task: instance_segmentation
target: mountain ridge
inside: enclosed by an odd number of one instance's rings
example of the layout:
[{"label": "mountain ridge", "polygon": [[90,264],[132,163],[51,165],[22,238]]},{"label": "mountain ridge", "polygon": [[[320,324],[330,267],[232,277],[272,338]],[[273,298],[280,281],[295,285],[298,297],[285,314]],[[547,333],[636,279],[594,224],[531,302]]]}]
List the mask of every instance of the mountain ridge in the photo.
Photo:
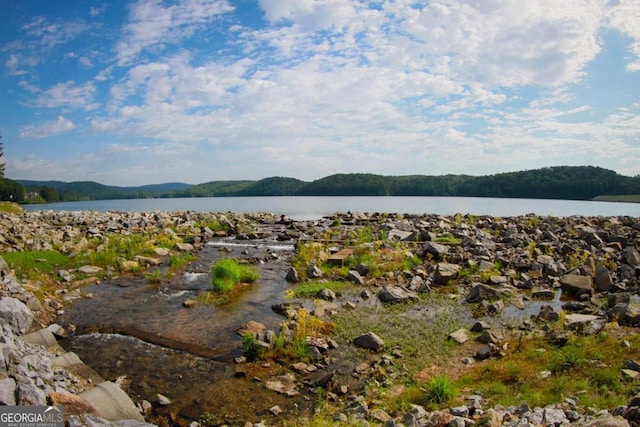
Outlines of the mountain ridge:
[{"label": "mountain ridge", "polygon": [[640,194],[640,176],[630,177],[621,175],[614,171],[594,166],[555,166],[536,169],[479,176],[461,175],[402,175],[396,176],[361,173],[334,174],[308,182],[296,178],[276,176],[255,180],[227,180],[211,181],[194,185],[176,182],[129,187],[108,186],[92,181],[79,181],[75,182],[16,180],[29,191],[38,191],[42,187],[48,186],[57,189],[61,201],[145,198],[190,197],[298,196],[456,196],[590,200],[598,196]]}]

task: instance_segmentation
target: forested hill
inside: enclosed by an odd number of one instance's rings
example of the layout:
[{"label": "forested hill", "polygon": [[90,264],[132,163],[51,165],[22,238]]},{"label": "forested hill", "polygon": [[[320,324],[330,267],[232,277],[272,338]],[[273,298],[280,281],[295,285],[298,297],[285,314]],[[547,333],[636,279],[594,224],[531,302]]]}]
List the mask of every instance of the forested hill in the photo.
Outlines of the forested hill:
[{"label": "forested hill", "polygon": [[154,186],[132,187],[111,187],[91,182],[61,183],[57,181],[19,181],[31,191],[38,191],[38,186],[55,186],[62,200],[79,200],[162,197],[225,197],[248,196],[463,196],[589,200],[598,196],[640,194],[640,176],[630,177],[621,175],[613,171],[593,166],[582,166],[576,167],[562,166],[476,177],[467,175],[428,176],[424,175],[390,176],[357,173],[332,175],[309,183],[294,178],[272,177],[259,180],[215,181],[191,186],[187,184],[161,184]]}]

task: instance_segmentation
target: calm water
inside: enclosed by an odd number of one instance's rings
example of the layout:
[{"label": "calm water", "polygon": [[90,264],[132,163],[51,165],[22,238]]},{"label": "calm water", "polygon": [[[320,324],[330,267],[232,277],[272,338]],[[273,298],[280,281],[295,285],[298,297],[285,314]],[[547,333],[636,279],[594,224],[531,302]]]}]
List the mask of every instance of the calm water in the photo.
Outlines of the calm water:
[{"label": "calm water", "polygon": [[84,210],[141,212],[148,211],[163,211],[234,212],[238,213],[265,212],[285,215],[295,220],[313,220],[339,212],[367,212],[453,215],[457,213],[478,215],[515,216],[532,213],[542,216],[569,216],[573,215],[594,216],[640,216],[640,204],[587,201],[453,197],[395,197],[230,197],[105,200],[57,203],[41,205],[25,205],[26,210],[80,211]]}]

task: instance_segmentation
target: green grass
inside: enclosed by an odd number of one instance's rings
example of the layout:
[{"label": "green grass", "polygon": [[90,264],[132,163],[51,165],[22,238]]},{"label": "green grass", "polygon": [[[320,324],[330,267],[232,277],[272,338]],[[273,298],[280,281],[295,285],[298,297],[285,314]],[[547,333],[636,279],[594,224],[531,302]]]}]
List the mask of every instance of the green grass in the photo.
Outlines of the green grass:
[{"label": "green grass", "polygon": [[335,292],[344,291],[348,289],[353,288],[353,284],[349,282],[345,281],[328,281],[324,282],[312,281],[308,281],[300,284],[295,288],[295,296],[303,298],[312,298],[316,296],[322,289],[327,288]]},{"label": "green grass", "polygon": [[20,213],[24,211],[23,210],[18,204],[11,202],[0,202],[0,212],[16,213]]},{"label": "green grass", "polygon": [[[458,387],[473,387],[495,403],[507,406],[516,405],[525,400],[532,406],[541,406],[562,401],[566,396],[579,396],[581,407],[611,408],[626,403],[633,394],[633,382],[624,382],[619,374],[626,360],[637,358],[636,349],[640,342],[640,335],[633,333],[620,337],[615,337],[602,333],[596,336],[573,337],[565,347],[554,347],[540,337],[530,337],[517,344],[513,341],[508,347],[515,350],[498,360],[490,360],[476,366],[457,381]],[[632,344],[628,348],[620,344],[624,338]],[[547,371],[551,374],[544,379],[539,376],[542,371]]]},{"label": "green grass", "polygon": [[197,259],[195,255],[188,253],[183,254],[170,256],[169,261],[168,259],[168,264],[171,269],[180,269],[186,265],[191,263]]},{"label": "green grass", "polygon": [[54,250],[48,250],[46,251],[35,251],[7,252],[2,254],[2,258],[6,261],[10,268],[14,270],[17,278],[34,282],[38,282],[42,285],[36,295],[41,298],[48,292],[53,292],[55,289],[55,278],[58,270],[65,270],[75,268],[79,266],[78,261]]},{"label": "green grass", "polygon": [[386,305],[363,305],[351,310],[342,310],[332,317],[336,325],[336,332],[338,339],[344,342],[350,342],[359,335],[369,332],[374,332],[385,341],[385,346],[389,348],[399,346],[403,352],[403,364],[411,371],[416,372],[435,363],[441,358],[449,356],[453,345],[447,338],[451,332],[462,327],[463,320],[460,318],[458,302],[450,299],[445,295],[435,293],[421,294],[418,301],[410,303]]},{"label": "green grass", "polygon": [[452,381],[447,377],[442,374],[431,379],[428,384],[426,390],[426,395],[423,403],[428,406],[433,405],[437,407],[451,401],[456,395],[457,391]]},{"label": "green grass", "polygon": [[224,292],[232,290],[238,283],[247,283],[256,281],[259,277],[259,274],[255,268],[251,266],[240,264],[237,260],[229,258],[224,258],[214,263],[211,269],[212,273],[212,285],[214,290]]}]

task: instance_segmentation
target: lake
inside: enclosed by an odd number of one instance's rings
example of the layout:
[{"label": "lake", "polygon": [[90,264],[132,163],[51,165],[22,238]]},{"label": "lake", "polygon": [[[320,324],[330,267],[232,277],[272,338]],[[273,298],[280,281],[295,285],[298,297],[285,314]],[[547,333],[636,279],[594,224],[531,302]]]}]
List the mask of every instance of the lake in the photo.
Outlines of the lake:
[{"label": "lake", "polygon": [[287,216],[295,220],[314,220],[340,212],[396,213],[452,215],[457,214],[489,215],[505,217],[523,215],[531,213],[542,216],[569,216],[573,215],[592,216],[640,216],[640,204],[611,202],[534,199],[517,199],[462,197],[410,197],[398,196],[376,197],[365,196],[355,197],[339,197],[299,196],[297,197],[224,197],[103,200],[32,205],[24,205],[25,210],[81,211],[85,210],[102,211],[148,212],[157,211],[175,212],[180,211],[249,213],[254,212],[267,212]]}]

